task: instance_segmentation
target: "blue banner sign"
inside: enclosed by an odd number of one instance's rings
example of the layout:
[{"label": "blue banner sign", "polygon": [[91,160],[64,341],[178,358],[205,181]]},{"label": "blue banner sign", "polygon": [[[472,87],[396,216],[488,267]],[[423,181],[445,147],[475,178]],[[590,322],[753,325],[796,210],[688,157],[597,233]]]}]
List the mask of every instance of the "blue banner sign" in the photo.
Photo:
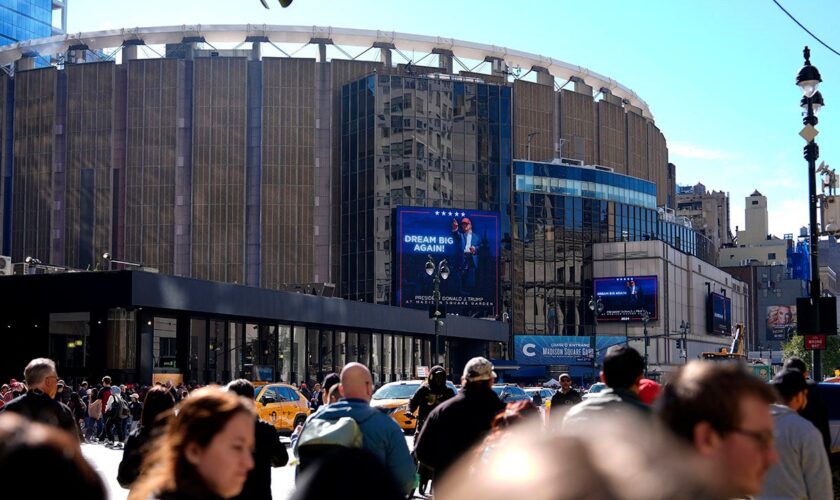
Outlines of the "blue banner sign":
[{"label": "blue banner sign", "polygon": [[[592,355],[591,336],[546,336],[542,335],[530,336],[521,336],[514,336],[515,358],[520,365],[556,365],[587,366],[592,364]],[[596,363],[602,363],[604,355],[610,346],[626,343],[626,336],[596,336]]]},{"label": "blue banner sign", "polygon": [[446,259],[450,273],[447,279],[439,281],[440,301],[448,314],[476,317],[498,317],[499,275],[498,270],[500,221],[498,213],[474,210],[413,207],[398,207],[396,211],[395,274],[396,301],[399,306],[426,310],[434,304],[434,277],[426,274],[425,267],[430,255],[437,267],[442,259]]},{"label": "blue banner sign", "polygon": [[642,321],[645,310],[649,316],[647,320],[652,321],[657,319],[657,297],[658,287],[656,276],[629,276],[625,277],[594,278],[594,292],[601,304],[601,310],[597,317],[598,321]]}]

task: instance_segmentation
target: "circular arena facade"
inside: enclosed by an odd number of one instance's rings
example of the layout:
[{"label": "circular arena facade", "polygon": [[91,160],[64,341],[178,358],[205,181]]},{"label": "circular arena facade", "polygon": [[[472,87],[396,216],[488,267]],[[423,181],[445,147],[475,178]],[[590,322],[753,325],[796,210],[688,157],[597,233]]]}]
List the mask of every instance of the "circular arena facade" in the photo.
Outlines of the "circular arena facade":
[{"label": "circular arena facade", "polygon": [[[515,159],[593,165],[656,184],[656,206],[674,208],[675,177],[664,137],[645,102],[630,89],[608,77],[570,63],[513,49],[446,38],[391,32],[327,27],[258,25],[197,25],[124,29],[70,34],[0,47],[1,84],[2,250],[18,263],[30,255],[52,265],[81,269],[103,267],[102,253],[169,274],[276,289],[311,283],[336,283],[338,295],[368,302],[393,303],[388,218],[376,213],[403,204],[506,212],[511,199],[501,186]],[[368,123],[355,112],[364,92],[391,91],[384,108],[371,111]],[[355,128],[380,131],[388,119],[390,143],[373,132],[361,140]],[[342,243],[342,227],[358,227],[359,237]],[[374,74],[389,81],[364,89],[364,77]],[[491,131],[489,142],[479,132],[474,140],[464,125]],[[422,96],[411,80],[435,81]],[[368,168],[346,174],[364,159],[361,150],[369,156]],[[363,102],[382,107],[380,95]],[[482,121],[485,103],[495,106]]]}]

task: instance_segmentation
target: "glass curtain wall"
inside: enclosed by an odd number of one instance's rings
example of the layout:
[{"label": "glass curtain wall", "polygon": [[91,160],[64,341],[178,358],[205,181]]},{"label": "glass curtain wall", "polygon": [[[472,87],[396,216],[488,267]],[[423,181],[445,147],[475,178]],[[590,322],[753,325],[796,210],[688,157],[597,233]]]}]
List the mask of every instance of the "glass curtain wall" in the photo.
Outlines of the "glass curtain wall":
[{"label": "glass curtain wall", "polygon": [[207,375],[204,369],[207,365],[207,320],[192,318],[190,321],[190,343],[189,362],[190,378],[200,384],[208,384]]},{"label": "glass curtain wall", "polygon": [[456,81],[418,76],[390,75],[373,75],[344,85],[341,90],[341,256],[342,262],[341,289],[346,299],[392,304],[392,273],[396,272],[391,252],[391,211],[396,206],[446,207],[499,211],[500,170],[509,168],[511,131],[511,88],[475,81]]},{"label": "glass curtain wall", "polygon": [[307,349],[306,378],[303,382],[307,383],[308,387],[312,387],[314,383],[318,380],[319,372],[319,330],[313,329],[307,329],[307,339],[308,345]]}]

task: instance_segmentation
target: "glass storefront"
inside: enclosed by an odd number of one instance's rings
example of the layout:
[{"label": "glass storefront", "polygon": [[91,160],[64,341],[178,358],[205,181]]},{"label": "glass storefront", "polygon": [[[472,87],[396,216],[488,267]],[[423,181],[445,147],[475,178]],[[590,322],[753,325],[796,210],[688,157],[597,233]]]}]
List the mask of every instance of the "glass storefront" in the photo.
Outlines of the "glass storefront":
[{"label": "glass storefront", "polygon": [[49,316],[49,357],[56,362],[57,368],[68,369],[85,368],[88,362],[89,354],[88,340],[90,333],[90,314],[86,312],[79,312],[75,313],[54,313]]},{"label": "glass storefront", "polygon": [[[108,311],[106,338],[106,358],[108,365],[121,370],[131,370],[136,369],[137,350],[136,352],[137,338],[136,312],[127,310],[123,308],[115,308]],[[101,321],[97,319],[97,327]]]},{"label": "glass storefront", "polygon": [[177,354],[177,335],[176,328],[177,322],[175,318],[155,316],[152,321],[153,332],[153,367],[155,372],[170,373],[178,373],[182,367],[178,365]]}]

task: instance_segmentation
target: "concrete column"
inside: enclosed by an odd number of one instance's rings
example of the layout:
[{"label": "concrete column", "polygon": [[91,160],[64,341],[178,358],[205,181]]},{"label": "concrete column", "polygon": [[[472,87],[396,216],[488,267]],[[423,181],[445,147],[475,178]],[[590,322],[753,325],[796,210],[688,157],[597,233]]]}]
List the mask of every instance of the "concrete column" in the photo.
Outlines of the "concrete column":
[{"label": "concrete column", "polygon": [[319,53],[319,57],[318,61],[322,63],[323,63],[327,62],[326,49],[326,44],[320,43],[322,44],[318,44]]},{"label": "concrete column", "polygon": [[139,45],[127,45],[122,48],[122,61],[125,62],[130,60],[134,60],[138,59],[138,53]]},{"label": "concrete column", "polygon": [[452,51],[447,49],[439,49],[435,49],[431,52],[438,55],[439,61],[438,66],[443,69],[449,74],[454,74],[453,61],[454,55]]},{"label": "concrete column", "polygon": [[536,72],[536,81],[538,84],[550,86],[553,88],[554,84],[554,77],[550,73],[547,68],[542,67],[538,66],[532,66],[531,71]]},{"label": "concrete column", "polygon": [[23,57],[15,62],[15,67],[16,71],[22,71],[34,69],[35,67],[36,57]]},{"label": "concrete column", "polygon": [[498,77],[507,78],[506,68],[504,60],[500,58],[492,56],[486,56],[484,60],[491,63],[491,74]]},{"label": "concrete column", "polygon": [[260,61],[261,59],[261,42],[255,41],[253,43],[252,41],[251,57],[250,61]]}]

